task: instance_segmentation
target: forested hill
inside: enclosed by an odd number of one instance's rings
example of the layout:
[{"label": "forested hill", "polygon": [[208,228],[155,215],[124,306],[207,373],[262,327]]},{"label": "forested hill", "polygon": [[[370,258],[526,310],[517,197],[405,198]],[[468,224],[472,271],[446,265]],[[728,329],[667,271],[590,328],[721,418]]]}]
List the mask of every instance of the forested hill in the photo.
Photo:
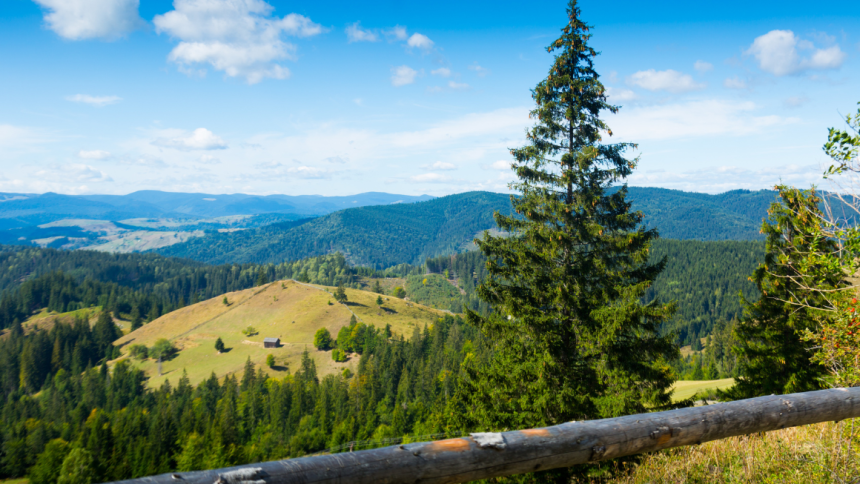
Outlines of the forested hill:
[{"label": "forested hill", "polygon": [[193,259],[213,263],[241,262],[264,263],[298,259],[340,251],[354,264],[382,268],[404,263],[420,264],[428,257],[462,251],[476,235],[494,225],[493,216],[494,211],[511,212],[508,195],[485,192],[471,192],[410,204],[363,207],[339,211],[310,221],[299,226],[276,224],[246,231],[213,234],[160,250],[162,254]]},{"label": "forested hill", "polygon": [[[470,247],[470,242],[480,232],[495,226],[492,215],[495,210],[510,213],[509,195],[486,192],[470,192],[407,205],[372,206],[343,210],[300,224],[278,224],[237,232],[211,234],[157,250],[161,254],[187,258],[210,263],[276,263],[339,251],[344,253],[351,263],[379,269],[402,263],[421,264],[425,258],[461,252]],[[775,192],[738,190],[718,195],[712,195],[654,188],[631,187],[629,196],[635,209],[643,212],[647,225],[658,228],[662,238],[704,240],[760,240],[759,227],[769,205],[775,198]]]}]

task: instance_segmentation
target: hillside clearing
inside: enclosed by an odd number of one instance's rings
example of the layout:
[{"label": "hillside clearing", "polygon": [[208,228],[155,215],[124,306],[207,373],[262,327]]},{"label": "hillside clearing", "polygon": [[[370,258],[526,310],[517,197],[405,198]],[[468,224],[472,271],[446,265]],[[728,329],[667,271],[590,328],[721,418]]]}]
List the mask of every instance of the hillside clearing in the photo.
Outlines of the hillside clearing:
[{"label": "hillside clearing", "polygon": [[[115,344],[122,347],[123,355],[128,356],[130,345],[141,344],[150,347],[160,338],[167,338],[180,350],[175,358],[162,362],[162,375],[158,376],[158,363],[153,360],[130,360],[149,375],[149,386],[158,387],[167,379],[174,386],[185,370],[192,384],[196,384],[214,373],[220,378],[232,373],[241,373],[248,358],[272,377],[282,377],[298,367],[302,353],[307,349],[314,360],[320,377],[349,368],[354,372],[357,365],[357,355],[344,363],[333,362],[330,351],[317,351],[312,345],[314,333],[324,326],[335,338],[341,327],[348,325],[353,312],[360,322],[380,328],[390,325],[393,333],[410,338],[415,330],[433,323],[445,313],[392,297],[385,297],[381,309],[376,303],[377,294],[353,289],[345,289],[349,300],[347,305],[335,303],[331,293],[333,288],[304,284],[293,281],[278,281],[263,286],[230,293],[174,311],[117,340]],[[277,348],[263,348],[262,341],[268,337],[280,338],[281,346]],[[228,350],[218,353],[214,348],[215,341],[220,337]],[[265,363],[268,353],[275,357],[276,365],[270,369]],[[241,332],[250,326],[256,329],[256,335],[246,335]],[[226,296],[229,306],[223,303]]]},{"label": "hillside clearing", "polygon": [[698,380],[682,381],[677,381],[672,388],[675,392],[673,395],[673,401],[679,401],[692,397],[694,394],[718,389],[722,390],[731,387],[734,383],[734,378],[727,378],[725,379],[696,381]]}]

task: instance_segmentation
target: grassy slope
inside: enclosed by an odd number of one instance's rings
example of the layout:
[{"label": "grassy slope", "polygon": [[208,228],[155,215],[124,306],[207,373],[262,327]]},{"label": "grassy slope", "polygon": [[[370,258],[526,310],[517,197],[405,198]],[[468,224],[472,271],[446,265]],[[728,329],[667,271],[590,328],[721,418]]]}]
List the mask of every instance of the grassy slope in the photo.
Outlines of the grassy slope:
[{"label": "grassy slope", "polygon": [[[131,344],[143,344],[149,347],[159,338],[169,338],[181,350],[175,358],[162,364],[162,377],[157,376],[157,364],[154,360],[134,361],[150,376],[149,385],[157,388],[167,378],[174,386],[185,368],[192,383],[197,384],[214,372],[219,378],[231,373],[241,373],[248,358],[274,376],[285,376],[288,368],[293,371],[298,367],[302,352],[307,348],[315,360],[319,376],[340,371],[345,367],[355,368],[357,357],[343,363],[334,363],[329,352],[316,351],[312,344],[314,333],[323,326],[335,337],[340,328],[348,324],[353,311],[361,322],[381,328],[390,323],[394,333],[411,337],[414,328],[433,323],[443,312],[391,297],[385,303],[381,311],[375,303],[377,294],[347,288],[349,306],[338,304],[329,305],[331,288],[304,285],[291,281],[278,281],[264,286],[226,294],[230,306],[223,305],[221,296],[169,313],[118,340],[115,344],[123,346],[124,356]],[[274,349],[263,348],[262,342],[265,337],[281,337],[282,347]],[[214,349],[214,342],[220,336],[229,350],[219,355]],[[269,353],[275,356],[278,365],[273,369],[266,368],[265,361]],[[248,338],[240,332],[251,325],[260,333]]]},{"label": "grassy slope", "polygon": [[762,433],[729,438],[697,445],[665,450],[644,455],[641,464],[609,482],[617,484],[674,483],[747,483],[754,482],[807,484],[817,482],[855,482],[860,470],[860,461],[857,457],[857,450],[860,439],[855,429],[860,419],[835,423],[829,422]]},{"label": "grassy slope", "polygon": [[687,381],[678,381],[672,386],[675,391],[673,395],[673,400],[678,401],[691,397],[698,392],[704,392],[708,390],[721,389],[726,389],[734,384],[734,378],[725,378],[727,379],[697,381],[693,380]]}]

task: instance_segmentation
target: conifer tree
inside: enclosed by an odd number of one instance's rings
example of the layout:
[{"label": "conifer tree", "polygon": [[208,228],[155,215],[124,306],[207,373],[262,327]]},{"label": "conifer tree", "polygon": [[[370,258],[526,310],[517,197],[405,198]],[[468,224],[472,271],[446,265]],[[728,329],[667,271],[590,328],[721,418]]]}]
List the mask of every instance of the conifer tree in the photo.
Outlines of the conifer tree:
[{"label": "conifer tree", "polygon": [[[649,263],[648,250],[657,233],[642,227],[642,213],[631,212],[625,185],[614,188],[633,172],[637,160],[625,158],[625,151],[636,146],[628,143],[602,144],[603,138],[613,133],[600,117],[602,112],[616,113],[618,107],[608,104],[605,89],[592,65],[597,52],[587,45],[591,36],[575,0],[571,0],[567,9],[569,21],[547,51],[557,53],[548,75],[532,92],[537,105],[530,115],[537,124],[527,132],[528,145],[512,151],[517,179],[510,187],[520,194],[511,197],[515,215],[494,214],[498,226],[510,237],[494,237],[487,233],[476,243],[488,258],[488,277],[478,289],[478,294],[494,308],[487,318],[467,310],[468,321],[478,327],[492,344],[492,356],[486,361],[468,360],[453,411],[453,424],[461,428],[495,430],[538,427],[576,420],[612,417],[670,406],[669,388],[674,381],[666,361],[679,357],[678,349],[669,338],[658,335],[658,327],[675,309],[658,301],[643,305],[641,298],[665,265],[665,260]],[[539,477],[543,481],[569,482],[567,471]]]},{"label": "conifer tree", "polygon": [[337,302],[342,304],[348,302],[348,297],[345,291],[344,285],[342,283],[338,285],[334,294],[334,297]]},{"label": "conifer tree", "polygon": [[[799,268],[804,266],[802,259],[812,252],[836,252],[835,240],[816,237],[821,228],[809,224],[819,224],[822,219],[821,200],[815,193],[779,186],[781,201],[772,204],[762,225],[762,232],[767,236],[765,259],[750,277],[762,296],[754,303],[742,297],[745,312],[742,319],[734,329],[738,345],[732,348],[739,358],[740,379],[723,395],[734,399],[817,390],[822,388],[822,379],[828,371],[823,365],[810,363],[812,344],[802,340],[802,331],[816,329],[818,320],[824,312],[815,310],[823,305],[826,293],[819,290],[845,286],[841,272],[828,272],[823,265],[817,273],[800,274]],[[807,284],[811,280],[815,280],[815,284]]]}]

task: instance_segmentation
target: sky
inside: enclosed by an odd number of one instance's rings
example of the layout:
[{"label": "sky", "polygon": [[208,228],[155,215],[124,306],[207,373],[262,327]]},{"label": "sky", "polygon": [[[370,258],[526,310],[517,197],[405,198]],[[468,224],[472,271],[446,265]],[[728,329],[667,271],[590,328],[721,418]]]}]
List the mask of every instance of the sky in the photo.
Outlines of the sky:
[{"label": "sky", "polygon": [[[250,0],[4,0],[0,5],[0,193],[124,194],[143,189],[212,193],[345,195],[371,191],[438,196],[475,190],[505,191],[512,178],[509,149],[524,145],[533,87],[547,75],[553,57],[545,51],[566,23],[565,1],[293,2]],[[824,186],[820,176],[828,161],[822,151],[829,127],[843,127],[843,116],[856,111],[860,94],[860,1],[805,2],[783,1],[662,2],[582,0],[581,17],[593,27],[591,45],[601,53],[594,64],[619,114],[604,113],[615,142],[636,142],[637,169],[628,184],[721,194],[727,190],[772,188],[777,183]]]}]

